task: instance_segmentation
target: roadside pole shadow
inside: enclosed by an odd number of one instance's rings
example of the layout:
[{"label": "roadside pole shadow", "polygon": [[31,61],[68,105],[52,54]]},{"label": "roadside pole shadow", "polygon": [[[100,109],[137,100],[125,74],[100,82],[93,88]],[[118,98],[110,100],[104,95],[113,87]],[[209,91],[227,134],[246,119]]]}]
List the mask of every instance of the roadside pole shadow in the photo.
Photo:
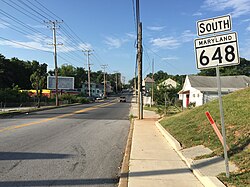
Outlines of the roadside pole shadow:
[{"label": "roadside pole shadow", "polygon": [[174,174],[189,173],[193,171],[188,168],[179,168],[177,169],[161,170],[142,171],[138,172],[121,173],[120,176],[120,178],[135,177],[147,176],[162,175],[169,175]]},{"label": "roadside pole shadow", "polygon": [[0,187],[10,187],[25,186],[29,187],[42,186],[87,186],[85,185],[89,186],[98,185],[98,186],[103,185],[114,184],[114,185],[118,183],[119,182],[118,178],[95,178],[93,179],[70,179],[52,180],[41,180],[23,181],[1,181],[0,183]]},{"label": "roadside pole shadow", "polygon": [[52,159],[62,159],[74,157],[75,156],[70,154],[66,154],[48,153],[44,153],[20,152],[0,152],[0,161],[18,160],[35,160]]}]

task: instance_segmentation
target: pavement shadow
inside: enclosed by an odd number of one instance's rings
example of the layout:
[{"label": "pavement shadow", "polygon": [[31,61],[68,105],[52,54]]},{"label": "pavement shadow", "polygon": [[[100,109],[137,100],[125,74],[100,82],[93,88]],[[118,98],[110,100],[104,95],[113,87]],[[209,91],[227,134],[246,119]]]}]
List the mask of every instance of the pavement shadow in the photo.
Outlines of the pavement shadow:
[{"label": "pavement shadow", "polygon": [[218,157],[208,158],[207,158],[208,160],[203,161],[196,164],[191,165],[198,169],[211,165],[219,162],[223,162],[224,160],[225,159],[219,156]]},{"label": "pavement shadow", "polygon": [[13,160],[35,160],[40,159],[38,160],[47,159],[61,159],[70,158],[74,156],[74,155],[67,154],[63,154],[45,153],[39,153],[21,152],[0,152],[0,161]]},{"label": "pavement shadow", "polygon": [[179,168],[177,169],[161,170],[155,170],[147,171],[133,172],[125,173],[121,173],[120,177],[122,178],[133,177],[147,176],[160,175],[166,175],[175,174],[186,173],[193,172],[188,168]]},{"label": "pavement shadow", "polygon": [[95,179],[71,179],[53,180],[40,180],[22,181],[1,181],[0,183],[0,187],[5,187],[24,186],[89,186],[98,185],[116,184],[119,182],[118,178],[97,178]]}]

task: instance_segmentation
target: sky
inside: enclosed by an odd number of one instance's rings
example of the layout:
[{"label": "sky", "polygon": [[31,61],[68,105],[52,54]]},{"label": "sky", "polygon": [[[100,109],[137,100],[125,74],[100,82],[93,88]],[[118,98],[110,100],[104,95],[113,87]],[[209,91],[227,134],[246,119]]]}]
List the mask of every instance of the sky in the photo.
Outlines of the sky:
[{"label": "sky", "polygon": [[[104,70],[100,65],[108,65],[106,69],[107,73],[111,73],[120,72],[125,78],[126,82],[134,77],[136,65],[136,41],[135,0],[33,0],[0,0],[0,53],[7,58],[17,57],[22,60],[29,61],[36,60],[42,63],[48,63],[48,69],[54,69],[53,45],[52,24],[48,22],[58,20],[56,32],[57,44],[58,66],[65,64],[87,68],[87,57],[83,50],[92,50],[89,58],[92,71]],[[232,31],[237,32],[240,57],[250,60],[250,0],[244,0],[146,0],[140,0],[140,19],[142,23],[143,34],[143,77],[152,72],[152,63],[154,60],[154,72],[161,70],[172,75],[185,75],[197,73],[194,46],[194,39],[198,38],[196,24],[197,21],[224,15],[230,14],[232,18]]]}]

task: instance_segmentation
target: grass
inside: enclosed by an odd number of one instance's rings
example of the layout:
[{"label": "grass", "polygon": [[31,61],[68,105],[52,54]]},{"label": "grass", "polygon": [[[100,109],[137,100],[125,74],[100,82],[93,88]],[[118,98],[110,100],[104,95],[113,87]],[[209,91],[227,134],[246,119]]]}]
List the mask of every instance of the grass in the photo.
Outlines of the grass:
[{"label": "grass", "polygon": [[176,106],[168,106],[165,111],[165,106],[161,105],[154,105],[150,107],[148,106],[144,106],[144,109],[147,110],[153,111],[159,114],[160,115],[170,116],[178,113],[181,112],[181,108],[180,108]]},{"label": "grass", "polygon": [[[227,179],[224,173],[218,176],[227,186],[250,186],[250,136],[250,87],[227,95],[223,97],[223,104],[227,141],[229,148],[228,154],[229,156],[229,160],[236,164],[239,168],[238,171],[230,173],[231,177]],[[202,106],[191,109],[188,109],[178,114],[168,117],[161,121],[161,124],[182,144],[184,148],[190,147],[198,145],[203,145],[210,148],[214,153],[210,155],[218,155],[223,156],[223,148],[205,115],[206,110],[210,112],[219,129],[221,129],[220,122],[220,116],[218,100],[215,100]]]}]

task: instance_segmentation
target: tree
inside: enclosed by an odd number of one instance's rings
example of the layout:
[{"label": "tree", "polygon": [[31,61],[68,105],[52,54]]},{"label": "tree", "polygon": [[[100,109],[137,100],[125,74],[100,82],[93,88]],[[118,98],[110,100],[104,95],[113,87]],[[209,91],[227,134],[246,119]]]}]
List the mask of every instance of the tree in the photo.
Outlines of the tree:
[{"label": "tree", "polygon": [[[220,75],[224,76],[235,75],[243,75],[250,76],[250,61],[245,59],[246,58],[240,58],[240,64],[235,66],[221,67],[220,70]],[[216,72],[215,68],[210,68],[212,69],[204,69],[199,72],[198,75],[207,76],[216,76]]]},{"label": "tree", "polygon": [[46,79],[47,73],[47,64],[43,64],[39,65],[40,64],[36,61],[33,61],[32,64],[33,64],[33,68],[35,68],[35,71],[31,74],[30,79],[31,83],[32,81],[32,86],[35,90],[36,88],[37,105],[38,108],[40,108],[40,102],[42,94],[42,90],[45,86]]},{"label": "tree", "polygon": [[178,97],[177,95],[178,91],[182,88],[179,86],[176,88],[171,87],[173,86],[165,85],[160,85],[157,90],[156,88],[154,91],[154,95],[155,101],[158,105],[164,105],[165,103],[165,97],[167,97],[167,102],[170,104],[174,104],[174,99]]}]

